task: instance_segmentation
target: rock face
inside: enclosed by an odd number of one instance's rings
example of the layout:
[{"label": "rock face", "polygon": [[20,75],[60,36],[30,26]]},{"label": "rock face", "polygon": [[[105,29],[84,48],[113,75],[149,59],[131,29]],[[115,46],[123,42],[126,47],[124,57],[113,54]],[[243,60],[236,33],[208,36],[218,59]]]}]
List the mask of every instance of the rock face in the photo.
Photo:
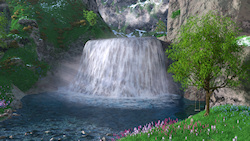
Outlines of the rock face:
[{"label": "rock face", "polygon": [[12,90],[13,96],[14,94],[13,100],[10,105],[12,108],[13,109],[18,109],[22,108],[22,104],[21,99],[25,96],[27,95],[24,93],[14,85],[12,84],[13,89]]},{"label": "rock face", "polygon": [[[210,107],[222,105],[226,104],[245,105],[250,106],[250,95],[249,86],[246,86],[240,85],[234,89],[230,88],[221,88],[214,92],[211,96],[209,106],[210,104]],[[184,94],[184,98],[191,100],[195,100],[195,95],[201,95],[201,101],[205,101],[205,92],[203,89],[199,90],[192,86],[189,86],[185,92]],[[245,63],[248,60],[249,63],[250,50],[250,47],[245,47],[244,49],[244,53],[242,56]],[[217,78],[216,81],[220,81],[225,79],[221,77],[222,78]],[[197,96],[196,99],[197,101]]]},{"label": "rock face", "polygon": [[[211,96],[209,105],[211,107],[228,104],[237,105],[243,105],[250,106],[250,94],[249,87],[245,88],[241,85],[236,88],[235,89],[235,90],[231,88],[222,88],[217,90],[219,91],[215,91]],[[193,101],[197,100],[196,101],[200,100],[201,101],[205,101],[205,95],[206,93],[204,89],[197,90],[197,88],[193,86],[189,86],[185,92],[181,91],[181,90],[175,93],[180,95],[184,94],[183,97],[189,100]],[[172,42],[168,41],[166,37],[162,37],[157,39],[162,40],[162,43],[164,51],[166,50],[171,43]],[[244,53],[242,57],[244,58],[244,61],[249,60],[250,52],[250,47],[245,47],[244,49]],[[169,65],[173,63],[174,62],[170,59],[166,59],[166,66],[169,67]],[[173,82],[174,86],[180,88],[181,86],[181,84]],[[167,75],[171,75],[170,79],[169,77],[168,79],[171,81],[173,80],[172,75],[170,74]],[[222,78],[219,78],[215,80],[218,81]]]},{"label": "rock face", "polygon": [[[167,29],[167,38],[169,41],[173,41],[177,34],[177,30],[179,29],[181,25],[185,24],[187,19],[191,16],[196,16],[200,17],[204,14],[205,14],[210,10],[214,10],[218,11],[221,15],[230,17],[236,22],[238,26],[242,28],[243,32],[240,34],[249,36],[250,34],[250,17],[249,15],[250,11],[249,6],[250,8],[250,1],[248,0],[195,0],[187,0],[183,1],[171,0],[169,2]],[[172,13],[177,10],[180,10],[180,15],[175,18],[171,18]]]},{"label": "rock face", "polygon": [[[189,0],[183,1],[169,0],[169,12],[167,26],[167,41],[173,42],[174,39],[177,35],[177,31],[182,25],[186,23],[187,19],[191,16],[196,16],[200,17],[205,14],[210,10],[214,10],[218,11],[221,15],[231,17],[242,30],[241,35],[245,35],[250,36],[250,16],[249,18],[250,9],[247,7],[250,7],[250,0],[212,0],[208,1],[204,0]],[[226,104],[245,105],[249,106],[250,100],[250,95],[249,91],[244,91],[241,85],[234,90],[229,88],[222,88],[212,94],[210,101],[210,107]],[[191,86],[185,91],[184,98],[191,100],[195,100],[195,95],[201,95],[201,101],[205,101],[205,90],[198,90],[194,87]],[[175,18],[171,18],[172,13],[177,10],[180,10],[180,15]],[[249,47],[246,47],[244,57],[249,56]]]},{"label": "rock face", "polygon": [[213,93],[210,99],[210,101],[209,106],[212,107],[221,105],[230,104],[235,105],[239,105],[250,106],[250,95],[248,94],[244,91],[238,88],[237,90],[233,90],[228,88],[224,88],[220,90],[217,92]]},{"label": "rock face", "polygon": [[97,5],[99,9],[99,12],[102,17],[107,24],[118,29],[121,29],[125,27],[125,33],[127,34],[132,32],[136,29],[144,30],[147,31],[151,31],[155,30],[156,24],[160,17],[166,24],[167,18],[166,20],[168,13],[168,0],[156,0],[152,1],[146,0],[141,0],[141,3],[137,0],[125,0],[127,1],[121,0],[97,0]]},{"label": "rock face", "polygon": [[31,26],[32,28],[32,30],[30,36],[34,41],[37,47],[36,46],[36,51],[38,56],[38,60],[41,61],[42,61],[42,60],[47,62],[54,56],[51,56],[51,54],[54,50],[54,47],[52,46],[50,46],[43,41],[43,39],[41,39],[39,30],[37,23],[35,20],[22,19],[17,22],[20,24],[26,26]]},{"label": "rock face", "polygon": [[[176,94],[183,96],[184,92],[184,91],[179,88],[181,88],[181,84],[177,82],[174,82],[173,77],[172,78],[173,74],[167,73],[168,87],[169,93]],[[167,50],[170,44],[170,42],[167,42],[165,36],[160,37],[156,38],[161,41],[162,46],[164,53],[165,54],[166,48]],[[168,69],[166,68],[170,67],[168,66],[174,62],[165,55],[165,56],[166,64],[165,62],[166,70]]]},{"label": "rock face", "polygon": [[69,83],[77,74],[80,63],[82,52],[84,46],[83,42],[90,39],[95,39],[94,37],[90,37],[87,35],[82,35],[82,36],[78,38],[75,42],[72,42],[69,46],[69,50],[66,52],[57,53],[55,59],[57,60],[53,60],[53,65],[51,71],[47,72],[47,76],[43,78],[38,81],[31,89],[24,93],[29,94],[34,94],[46,92],[52,92],[58,90],[59,87],[62,87],[68,85]]},{"label": "rock face", "polygon": [[96,0],[82,0],[82,1],[87,7],[88,8],[90,9],[88,10],[95,11],[93,12],[98,13],[98,9],[97,5]]},{"label": "rock face", "polygon": [[[5,14],[6,19],[7,17],[8,22],[11,22],[11,17],[9,8],[7,3],[3,1],[0,1],[0,12],[4,12]],[[5,29],[7,33],[8,32],[9,32],[10,25],[8,24]]]}]

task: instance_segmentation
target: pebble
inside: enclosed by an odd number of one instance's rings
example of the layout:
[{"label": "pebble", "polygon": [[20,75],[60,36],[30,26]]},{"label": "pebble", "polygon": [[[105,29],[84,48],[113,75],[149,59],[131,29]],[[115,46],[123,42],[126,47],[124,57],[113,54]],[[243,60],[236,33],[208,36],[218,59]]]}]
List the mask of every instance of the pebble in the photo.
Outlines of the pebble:
[{"label": "pebble", "polygon": [[[5,109],[4,113],[2,114],[0,114],[0,118],[3,117],[7,117],[3,119],[0,121],[0,122],[5,121],[3,120],[9,119],[13,116],[20,116],[20,115],[16,113],[12,113],[14,112],[10,109]],[[15,109],[14,111],[16,111]]]},{"label": "pebble", "polygon": [[52,131],[45,131],[46,134],[50,133]]},{"label": "pebble", "polygon": [[5,136],[0,136],[0,139],[5,139],[7,137]]}]

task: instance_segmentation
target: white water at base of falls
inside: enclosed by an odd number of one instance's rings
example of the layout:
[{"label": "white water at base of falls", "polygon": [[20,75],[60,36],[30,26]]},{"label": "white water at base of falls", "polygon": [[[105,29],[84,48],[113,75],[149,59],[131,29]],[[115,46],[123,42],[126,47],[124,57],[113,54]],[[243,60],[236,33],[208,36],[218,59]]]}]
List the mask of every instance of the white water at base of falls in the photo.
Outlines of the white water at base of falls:
[{"label": "white water at base of falls", "polygon": [[150,98],[162,95],[168,95],[168,82],[166,74],[165,59],[164,52],[162,48],[161,42],[154,37],[137,37],[133,38],[118,38],[95,40],[91,40],[86,43],[83,52],[81,59],[80,66],[78,73],[74,80],[70,83],[68,90],[72,92],[78,93],[82,93],[83,95],[96,96],[110,97],[119,98],[137,97]]}]

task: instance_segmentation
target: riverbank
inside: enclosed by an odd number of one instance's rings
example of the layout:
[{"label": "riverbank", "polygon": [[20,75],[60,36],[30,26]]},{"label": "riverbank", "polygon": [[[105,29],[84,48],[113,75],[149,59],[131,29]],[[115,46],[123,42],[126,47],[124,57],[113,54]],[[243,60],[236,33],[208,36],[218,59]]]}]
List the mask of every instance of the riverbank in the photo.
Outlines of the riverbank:
[{"label": "riverbank", "polygon": [[249,134],[250,126],[250,114],[249,116],[250,107],[245,106],[225,105],[220,105],[222,106],[217,106],[210,109],[209,117],[204,117],[205,110],[180,122],[170,121],[170,119],[168,124],[166,121],[158,122],[153,128],[153,123],[139,128],[134,128],[134,132],[130,133],[127,129],[124,133],[121,133],[122,139],[117,134],[117,138],[121,140],[118,141],[123,141],[146,140],[155,140],[160,141],[165,139],[169,139],[173,141],[186,140],[219,140],[224,141],[231,140],[235,141],[240,140],[248,140],[250,136]]},{"label": "riverbank", "polygon": [[[150,125],[151,129],[144,133],[141,132],[145,130],[147,125],[139,129],[135,129],[138,127],[131,127],[135,131],[129,130],[125,130],[127,137],[125,138],[121,138],[121,141],[146,140],[156,139],[160,141],[164,138],[165,140],[172,139],[173,141],[178,140],[190,140],[194,139],[201,140],[203,139],[208,140],[233,140],[231,139],[238,140],[245,140],[249,138],[248,134],[250,122],[250,117],[249,115],[250,107],[244,106],[227,105],[223,105],[214,107],[210,109],[210,113],[208,117],[202,117],[205,112],[204,110],[193,115],[191,115],[187,118],[180,121],[179,117],[176,124],[173,120],[166,117],[163,123],[167,123],[165,122],[169,120],[168,124],[161,124],[162,122],[155,123],[155,126],[153,126],[153,121]],[[43,133],[47,136],[51,135],[51,137],[54,136],[54,128],[49,127],[47,133]],[[40,130],[36,131],[33,129],[35,133],[25,133],[26,136],[33,136],[39,132],[40,135]],[[4,139],[17,137],[16,135],[12,136],[9,134],[3,136]],[[87,134],[93,134],[86,130],[86,135],[85,135],[87,139],[92,136]],[[221,136],[227,136],[227,138],[220,139]],[[2,127],[9,125],[3,124]],[[71,133],[71,128],[69,128],[69,132]],[[65,136],[68,136],[65,130]],[[117,137],[116,140],[118,140],[118,136],[112,135]],[[119,136],[123,137],[122,136],[122,132]],[[163,133],[163,126],[165,130]],[[78,130],[74,132],[77,134]],[[69,122],[75,122],[74,120]],[[11,122],[10,124],[16,124]],[[149,123],[147,129],[149,129]],[[106,136],[112,136],[111,134]],[[241,136],[245,134],[247,136]],[[58,120],[53,121],[57,122]],[[123,135],[125,135],[124,131]],[[127,132],[130,131],[130,133]],[[129,136],[134,135],[135,136]]]}]

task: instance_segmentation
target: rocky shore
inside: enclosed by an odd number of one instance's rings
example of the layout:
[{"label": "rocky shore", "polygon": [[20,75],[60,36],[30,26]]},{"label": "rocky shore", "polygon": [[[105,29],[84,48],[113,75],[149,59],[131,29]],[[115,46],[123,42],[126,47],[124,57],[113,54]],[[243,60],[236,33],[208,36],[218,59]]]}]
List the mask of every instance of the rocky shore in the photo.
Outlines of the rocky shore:
[{"label": "rocky shore", "polygon": [[13,110],[9,108],[10,109],[5,109],[4,113],[2,114],[0,114],[0,122],[2,122],[8,119],[12,118],[12,116],[20,116],[20,115],[16,113],[12,113],[17,111],[15,110],[11,111]]}]

